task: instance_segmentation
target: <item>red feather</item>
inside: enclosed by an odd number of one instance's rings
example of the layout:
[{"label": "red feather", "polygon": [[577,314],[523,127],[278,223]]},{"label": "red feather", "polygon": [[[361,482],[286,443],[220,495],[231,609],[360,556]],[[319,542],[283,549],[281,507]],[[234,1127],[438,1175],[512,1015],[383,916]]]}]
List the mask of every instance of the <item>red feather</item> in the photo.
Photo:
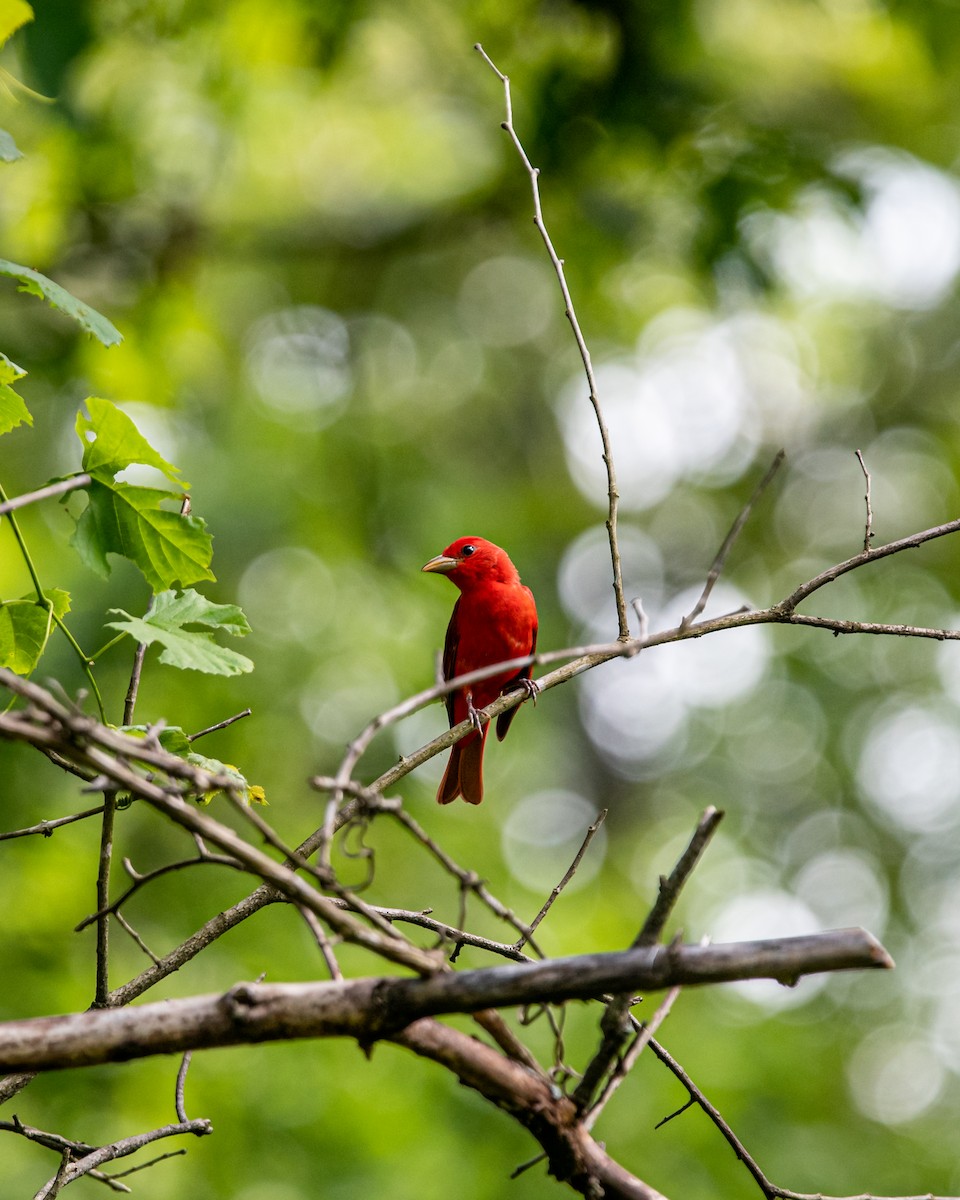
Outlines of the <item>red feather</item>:
[{"label": "red feather", "polygon": [[[537,614],[532,591],[522,584],[516,568],[502,549],[480,537],[461,537],[421,569],[446,574],[460,591],[447,629],[443,660],[443,673],[446,680],[507,660],[533,654],[536,646]],[[472,731],[454,745],[436,798],[443,805],[461,796],[469,803],[480,804],[483,795],[482,760],[489,724],[485,724],[480,732]],[[448,695],[446,706],[451,727],[468,718],[471,708],[482,709],[506,691],[529,686],[532,666],[516,671],[498,673],[473,685],[469,690],[458,688]],[[497,739],[503,740],[518,709],[514,708],[500,715],[497,721]]]}]

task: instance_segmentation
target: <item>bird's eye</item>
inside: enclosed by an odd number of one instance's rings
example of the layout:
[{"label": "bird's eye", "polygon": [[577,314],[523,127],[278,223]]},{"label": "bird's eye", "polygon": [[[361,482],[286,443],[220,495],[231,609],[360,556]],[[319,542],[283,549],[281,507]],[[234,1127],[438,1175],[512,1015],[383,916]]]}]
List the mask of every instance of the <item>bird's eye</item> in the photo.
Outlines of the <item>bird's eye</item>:
[{"label": "bird's eye", "polygon": [[462,548],[461,555],[463,558],[472,556],[476,551],[476,547],[472,545],[468,545]]}]

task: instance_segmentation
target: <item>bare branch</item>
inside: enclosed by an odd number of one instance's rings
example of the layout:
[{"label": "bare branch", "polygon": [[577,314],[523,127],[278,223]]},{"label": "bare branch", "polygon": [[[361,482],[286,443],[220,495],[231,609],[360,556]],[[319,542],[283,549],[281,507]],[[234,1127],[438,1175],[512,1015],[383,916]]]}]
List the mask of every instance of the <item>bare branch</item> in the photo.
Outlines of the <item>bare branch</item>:
[{"label": "bare branch", "polygon": [[178,1121],[184,1124],[189,1123],[186,1114],[184,1096],[186,1077],[192,1057],[192,1052],[188,1051],[183,1055],[178,1072],[175,1087],[175,1107]]},{"label": "bare branch", "polygon": [[75,1161],[65,1160],[65,1168],[58,1172],[57,1176],[36,1194],[35,1200],[51,1200],[63,1187],[92,1172],[105,1163],[134,1153],[144,1146],[161,1139],[184,1134],[202,1136],[212,1133],[212,1125],[207,1119],[169,1125],[141,1134],[122,1139],[114,1143],[92,1150],[83,1157]]},{"label": "bare branch", "polygon": [[537,928],[563,890],[572,878],[578,868],[581,861],[593,838],[603,823],[608,813],[608,809],[603,809],[598,815],[596,819],[589,827],[582,843],[574,859],[561,880],[555,887],[530,926],[530,933],[522,935],[516,944],[516,950],[521,950]]},{"label": "bare branch", "polygon": [[[633,943],[633,948],[653,946],[658,940],[681,891],[723,816],[722,812],[711,806],[705,810],[687,846],[668,878],[661,876],[657,900]],[[621,991],[608,1001],[601,1022],[602,1037],[599,1047],[587,1066],[574,1094],[574,1100],[583,1111],[593,1106],[595,1093],[618,1059],[629,1032],[629,1011],[632,1001],[632,992]]]},{"label": "bare branch", "polygon": [[101,814],[104,810],[102,805],[95,808],[60,818],[42,821],[33,826],[10,832],[0,833],[0,841],[9,840],[32,835],[39,835],[45,837],[51,837],[54,830],[63,826]]},{"label": "bare branch", "polygon": [[126,727],[132,725],[136,701],[147,647],[147,643],[138,643],[135,649],[133,666],[124,705],[123,723]]},{"label": "bare branch", "polygon": [[108,970],[109,962],[109,894],[113,844],[114,819],[116,808],[116,790],[110,789],[104,792],[104,803],[102,816],[97,881],[97,918],[96,971],[95,1004],[100,1007],[105,1003],[109,988]]},{"label": "bare branch", "polygon": [[65,1016],[0,1023],[0,1071],[16,1071],[73,1067],[208,1047],[304,1037],[349,1036],[367,1043],[390,1036],[420,1017],[526,1004],[597,998],[609,992],[644,992],[754,978],[772,978],[791,985],[804,975],[830,971],[892,967],[890,956],[872,936],[859,928],[798,937],[716,945],[670,945],[552,959],[541,963],[501,965],[478,970],[437,973],[423,978],[388,977],[290,984],[239,984],[226,993],[141,1005],[133,1009],[101,1009]]},{"label": "bare branch", "polygon": [[0,503],[0,517],[10,512],[33,503],[65,494],[71,491],[86,488],[92,482],[89,474],[83,473],[66,480],[62,480],[29,493],[23,494]]},{"label": "bare branch", "polygon": [[638,946],[655,944],[660,938],[681,891],[704,851],[724,815],[723,811],[709,805],[702,815],[691,839],[669,877],[660,877],[657,899],[633,945]]},{"label": "bare branch", "polygon": [[657,1128],[678,1116],[693,1104],[699,1106],[716,1127],[754,1179],[767,1200],[959,1200],[955,1197],[934,1197],[930,1192],[921,1196],[901,1197],[881,1197],[866,1193],[844,1197],[831,1197],[820,1193],[814,1194],[800,1193],[779,1187],[769,1181],[757,1163],[720,1113],[682,1067],[659,1042],[652,1038],[649,1042],[650,1048],[657,1058],[667,1066],[688,1092],[688,1100],[682,1107],[659,1122]]},{"label": "bare branch", "polygon": [[472,892],[496,916],[511,925],[542,958],[542,952],[532,938],[533,930],[523,922],[494,896],[475,872],[468,871],[458,865],[422,828],[409,814],[402,810],[397,810],[392,815],[428,850],[441,866],[458,880],[463,893]]},{"label": "bare branch", "polygon": [[871,500],[872,481],[870,473],[865,464],[861,451],[857,449],[855,453],[863,474],[865,482],[865,500],[866,512],[863,551],[869,553],[874,536],[873,527],[873,516]]},{"label": "bare branch", "polygon": [[678,986],[669,991],[649,1022],[638,1024],[633,1041],[622,1058],[618,1059],[599,1096],[583,1116],[582,1123],[587,1130],[591,1130],[604,1109],[619,1087],[627,1077],[639,1057],[670,1012],[681,990]]},{"label": "bare branch", "polygon": [[681,620],[681,628],[685,628],[702,613],[725,564],[731,550],[754,508],[773,479],[785,458],[785,451],[781,449],[734,522],[723,542],[709,571],[702,593],[691,612]]},{"label": "bare branch", "polygon": [[602,412],[590,353],[580,327],[565,275],[564,262],[557,254],[543,218],[539,186],[539,169],[532,165],[513,124],[512,100],[509,77],[499,70],[480,44],[474,47],[503,84],[507,119],[501,125],[510,138],[529,177],[532,193],[535,225],[542,239],[559,284],[564,304],[565,315],[571,327],[582,362],[589,390],[589,396],[600,434],[608,485],[608,515],[606,524],[610,549],[620,640],[626,640],[630,636],[624,591],[617,528],[619,497],[611,440]]},{"label": "bare branch", "polygon": [[188,736],[188,740],[192,742],[210,734],[221,730],[253,714],[252,709],[248,707],[238,713],[217,723]]}]

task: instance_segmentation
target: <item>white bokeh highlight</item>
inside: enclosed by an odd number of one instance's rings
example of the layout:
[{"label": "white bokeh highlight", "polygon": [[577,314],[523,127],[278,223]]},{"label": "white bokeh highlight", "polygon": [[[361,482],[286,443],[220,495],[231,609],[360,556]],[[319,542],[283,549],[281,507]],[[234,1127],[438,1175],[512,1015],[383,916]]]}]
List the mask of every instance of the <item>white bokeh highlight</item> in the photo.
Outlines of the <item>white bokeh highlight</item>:
[{"label": "white bokeh highlight", "polygon": [[[527,796],[513,807],[503,826],[501,841],[504,858],[513,877],[526,888],[542,894],[544,899],[563,877],[576,855],[589,827],[597,817],[597,808],[580,794],[566,790],[547,790]],[[600,827],[566,890],[574,891],[585,886],[595,877],[604,860],[606,840],[605,831]]]},{"label": "white bokeh highlight", "polygon": [[857,767],[857,780],[866,798],[891,826],[914,834],[939,832],[954,827],[960,820],[960,728],[950,716],[925,705],[913,704],[879,713],[865,739]]}]

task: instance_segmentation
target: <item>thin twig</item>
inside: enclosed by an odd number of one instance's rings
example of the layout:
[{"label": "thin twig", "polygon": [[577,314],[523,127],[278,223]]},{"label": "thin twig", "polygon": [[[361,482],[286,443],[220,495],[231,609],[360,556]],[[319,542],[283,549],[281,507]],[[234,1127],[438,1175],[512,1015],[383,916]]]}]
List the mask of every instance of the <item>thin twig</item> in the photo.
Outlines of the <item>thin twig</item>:
[{"label": "thin twig", "polygon": [[39,835],[45,837],[51,837],[54,830],[60,827],[101,814],[103,810],[103,805],[98,807],[64,817],[50,820],[44,820],[33,826],[10,832],[0,833],[0,841],[9,840],[32,835]]},{"label": "thin twig", "polygon": [[113,915],[118,923],[131,938],[142,952],[147,956],[156,967],[160,960],[156,954],[152,951],[138,932],[120,911],[116,911]]},{"label": "thin twig", "polygon": [[35,1200],[50,1200],[64,1186],[85,1175],[89,1174],[104,1163],[132,1154],[146,1145],[164,1138],[186,1134],[201,1136],[212,1133],[212,1125],[207,1119],[200,1119],[192,1121],[165,1126],[140,1135],[135,1135],[92,1150],[82,1158],[68,1163],[65,1170],[59,1171],[56,1177],[36,1194]]},{"label": "thin twig", "polygon": [[89,474],[84,473],[65,480],[59,481],[34,491],[17,496],[0,503],[0,517],[10,512],[33,503],[68,493],[74,490],[85,488],[92,482]]},{"label": "thin twig", "polygon": [[[686,848],[667,879],[661,876],[657,900],[632,944],[632,948],[654,945],[658,940],[682,889],[723,816],[722,812],[711,806],[705,810]],[[582,1112],[592,1108],[595,1094],[618,1059],[629,1032],[629,1010],[633,1001],[630,992],[621,992],[612,997],[606,1007],[600,1023],[602,1034],[600,1045],[584,1071],[582,1079],[572,1097]]]},{"label": "thin twig", "polygon": [[175,1110],[179,1121],[184,1125],[189,1121],[186,1114],[184,1096],[186,1077],[192,1057],[192,1051],[187,1051],[183,1054],[177,1077],[175,1087]]},{"label": "thin twig", "polygon": [[521,950],[528,940],[529,936],[533,934],[558,897],[573,877],[581,861],[593,838],[606,818],[609,810],[603,809],[588,829],[581,845],[574,859],[561,880],[554,888],[539,912],[530,925],[530,934],[521,936],[515,945],[516,950]]},{"label": "thin twig", "polygon": [[682,889],[724,816],[724,812],[711,805],[703,813],[687,846],[675,865],[669,877],[660,877],[657,899],[633,943],[634,946],[651,945],[658,941]]},{"label": "thin twig", "polygon": [[135,707],[147,645],[146,643],[138,643],[135,650],[133,666],[124,705],[123,723],[126,727],[132,725]]},{"label": "thin twig", "polygon": [[166,864],[144,874],[137,873],[128,860],[124,859],[123,865],[134,881],[121,895],[111,902],[103,909],[84,918],[74,927],[74,932],[79,932],[106,914],[115,913],[141,888],[156,879],[173,872],[199,865],[219,865],[241,870],[243,866],[235,859],[228,856],[211,854],[204,849],[197,857]]},{"label": "thin twig", "polygon": [[532,929],[523,922],[509,909],[490,893],[485,884],[476,874],[461,867],[430,837],[408,813],[400,810],[392,814],[432,855],[447,871],[457,879],[463,892],[472,892],[493,914],[513,927],[540,957],[545,957],[532,936]]},{"label": "thin twig", "polygon": [[513,124],[512,99],[509,77],[500,70],[478,42],[474,48],[500,80],[504,90],[506,119],[501,125],[510,138],[529,177],[532,193],[535,225],[544,243],[559,284],[564,304],[565,315],[571,327],[582,362],[589,390],[589,396],[600,434],[608,486],[608,514],[606,525],[610,549],[620,640],[626,640],[630,636],[627,615],[617,530],[619,498],[611,440],[602,412],[590,353],[580,327],[565,275],[564,262],[557,254],[543,218],[539,185],[539,169],[532,165]]},{"label": "thin twig", "polygon": [[584,1126],[587,1130],[591,1130],[604,1109],[619,1087],[627,1077],[641,1054],[670,1012],[680,992],[680,988],[676,987],[669,990],[649,1022],[638,1024],[633,1041],[608,1077],[600,1094],[582,1118]]},{"label": "thin twig", "polygon": [[863,456],[859,448],[855,452],[863,474],[865,482],[865,502],[866,510],[864,540],[863,548],[865,552],[869,552],[874,535],[873,528],[873,516],[871,499],[872,483],[871,476],[865,464]]},{"label": "thin twig", "polygon": [[[387,920],[409,923],[437,934],[442,942],[456,947],[457,953],[465,946],[482,950],[518,962],[532,962],[536,960],[517,949],[515,944],[509,944],[497,941],[471,933],[459,927],[442,922],[431,917],[432,909],[420,910],[409,910],[379,906],[374,906],[379,914]],[[346,903],[338,900],[334,902],[347,907]]]},{"label": "thin twig", "polygon": [[109,991],[109,898],[114,826],[116,807],[116,789],[107,789],[104,793],[104,803],[101,821],[101,830],[96,891],[98,911],[101,915],[97,919],[95,1006],[103,1006]]},{"label": "thin twig", "polygon": [[[109,1181],[116,1181],[149,1168],[161,1162],[174,1157],[184,1156],[187,1152],[185,1148],[167,1152],[147,1161],[131,1167],[124,1171],[100,1176]],[[92,1177],[101,1174],[91,1172]],[[122,1190],[127,1191],[131,1190],[124,1186]]]},{"label": "thin twig", "polygon": [[775,457],[771,465],[740,512],[727,534],[711,566],[702,592],[693,609],[681,621],[681,628],[689,626],[704,610],[714,587],[722,571],[731,550],[754,508],[773,479],[785,458],[785,452],[782,448]]},{"label": "thin twig", "polygon": [[248,707],[240,712],[217,723],[188,736],[188,740],[192,742],[209,734],[226,728],[242,719],[246,718],[252,714],[252,708]]},{"label": "thin twig", "polygon": [[310,910],[302,906],[298,906],[301,915],[311,932],[324,960],[331,978],[336,981],[342,981],[344,977],[334,953],[332,942],[316,915]]}]

